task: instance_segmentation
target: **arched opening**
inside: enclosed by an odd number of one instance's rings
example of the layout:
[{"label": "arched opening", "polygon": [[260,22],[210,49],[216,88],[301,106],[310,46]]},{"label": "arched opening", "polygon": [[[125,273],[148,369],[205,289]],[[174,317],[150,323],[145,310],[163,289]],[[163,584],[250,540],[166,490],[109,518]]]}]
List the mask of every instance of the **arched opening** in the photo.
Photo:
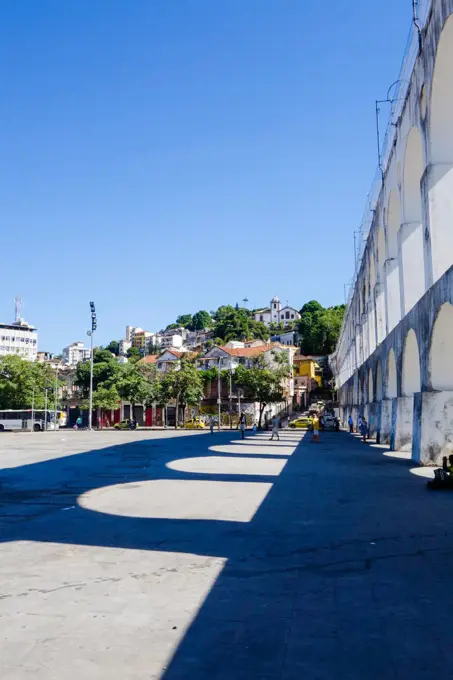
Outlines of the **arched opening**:
[{"label": "arched opening", "polygon": [[403,354],[402,385],[402,392],[403,396],[411,396],[415,393],[421,391],[420,361],[418,345],[416,335],[413,329],[410,329],[406,337]]},{"label": "arched opening", "polygon": [[442,391],[453,391],[453,361],[452,350],[453,328],[453,306],[449,303],[444,303],[439,309],[434,326],[431,340],[429,365],[430,369],[430,380],[432,389]]},{"label": "arched opening", "polygon": [[427,178],[428,188],[433,278],[435,282],[453,263],[453,203],[451,199],[453,192],[453,27],[453,13],[446,21],[439,39],[432,82],[429,133],[429,172]]},{"label": "arched opening", "polygon": [[434,163],[451,163],[453,159],[453,119],[452,115],[453,105],[453,73],[452,69],[453,57],[453,14],[451,14],[446,21],[439,39],[432,82],[430,116],[431,114],[430,129],[430,160]]},{"label": "arched opening", "polygon": [[419,130],[414,126],[410,131],[407,140],[404,169],[403,192],[404,223],[401,228],[401,253],[403,277],[404,301],[404,313],[408,312],[425,293],[424,249],[422,217],[421,179],[424,171],[422,144]]},{"label": "arched opening", "polygon": [[387,361],[386,382],[386,397],[389,399],[397,397],[397,385],[396,362],[395,357],[393,349],[390,348]]},{"label": "arched opening", "polygon": [[395,450],[412,451],[414,408],[414,393],[420,392],[421,388],[420,367],[420,362],[418,345],[416,335],[413,329],[410,329],[406,337],[403,350],[402,373],[402,385],[401,389],[402,397],[398,399],[395,440]]},{"label": "arched opening", "polygon": [[383,391],[382,370],[382,366],[380,360],[377,365],[376,374],[376,398],[377,402],[382,401],[383,395]]},{"label": "arched opening", "polygon": [[401,210],[400,201],[396,190],[392,190],[389,201],[388,210],[387,237],[387,248],[386,252],[387,256],[385,266],[387,293],[387,307],[388,333],[398,324],[401,319],[401,294],[399,272],[398,233],[401,222]]},{"label": "arched opening", "polygon": [[373,376],[371,368],[370,368],[368,376],[368,400],[370,404],[374,401],[374,393]]},{"label": "arched opening", "polygon": [[377,336],[377,342],[381,343],[384,339],[386,335],[386,312],[385,289],[385,259],[386,255],[385,240],[385,234],[382,226],[380,226],[378,231],[377,248],[377,276],[378,282],[376,286],[375,293]]},{"label": "arched opening", "polygon": [[372,354],[376,348],[376,327],[375,304],[375,286],[376,280],[375,269],[374,254],[370,249],[369,256],[368,278],[369,300],[368,322],[369,334],[369,353]]}]

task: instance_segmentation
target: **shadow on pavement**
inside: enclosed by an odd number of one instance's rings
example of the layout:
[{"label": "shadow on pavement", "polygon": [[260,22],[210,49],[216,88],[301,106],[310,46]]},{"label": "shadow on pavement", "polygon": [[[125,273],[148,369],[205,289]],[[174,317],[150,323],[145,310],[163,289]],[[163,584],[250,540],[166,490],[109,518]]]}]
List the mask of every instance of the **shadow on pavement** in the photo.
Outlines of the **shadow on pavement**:
[{"label": "shadow on pavement", "polygon": [[[382,455],[341,433],[324,433],[319,445],[311,445],[307,436],[290,457],[279,476],[177,472],[166,465],[181,458],[220,456],[208,448],[231,444],[231,432],[213,435],[144,440],[2,471],[2,541],[26,540],[179,552],[227,558],[226,564],[161,677],[165,680],[230,680],[254,679],[361,680],[451,678],[453,664],[448,655],[453,594],[450,585],[453,562],[452,500],[443,495],[427,494],[402,465],[383,460]],[[79,506],[78,498],[87,491],[112,485],[151,480],[202,480],[274,484],[250,522],[111,516]],[[272,455],[253,455],[253,460],[272,460]],[[245,446],[258,444],[246,439]]]}]

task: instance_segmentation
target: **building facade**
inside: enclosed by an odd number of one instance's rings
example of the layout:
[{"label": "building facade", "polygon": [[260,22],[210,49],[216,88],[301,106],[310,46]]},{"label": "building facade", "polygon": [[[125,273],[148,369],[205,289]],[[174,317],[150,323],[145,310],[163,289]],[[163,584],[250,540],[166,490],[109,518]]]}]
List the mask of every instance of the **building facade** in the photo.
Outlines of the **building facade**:
[{"label": "building facade", "polygon": [[79,341],[71,344],[64,348],[62,353],[63,361],[67,366],[72,367],[76,367],[79,362],[83,362],[89,360],[91,357],[91,349],[85,346],[83,342]]},{"label": "building facade", "polygon": [[31,326],[20,318],[18,321],[12,324],[6,324],[0,323],[0,356],[15,355],[28,360],[33,361],[37,360],[38,346],[38,333],[37,329]]},{"label": "building facade", "polygon": [[299,313],[296,309],[289,306],[282,307],[282,305],[278,297],[276,296],[270,301],[270,307],[258,310],[254,314],[255,321],[262,322],[268,327],[272,324],[280,324],[289,325],[298,321],[301,317]]}]

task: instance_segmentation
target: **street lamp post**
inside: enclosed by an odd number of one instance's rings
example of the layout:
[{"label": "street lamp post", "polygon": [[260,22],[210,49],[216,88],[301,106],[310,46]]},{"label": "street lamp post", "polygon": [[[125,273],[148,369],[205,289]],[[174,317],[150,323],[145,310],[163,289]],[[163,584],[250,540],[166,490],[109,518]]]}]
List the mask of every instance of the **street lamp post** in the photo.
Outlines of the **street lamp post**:
[{"label": "street lamp post", "polygon": [[58,375],[59,365],[58,363],[56,370],[55,380],[54,393],[54,421],[55,433],[57,430],[57,405],[58,383]]},{"label": "street lamp post", "polygon": [[217,382],[218,387],[217,392],[218,390],[218,431],[220,431],[221,427],[221,378],[220,365],[221,359],[219,356],[218,363],[218,384]]},{"label": "street lamp post", "polygon": [[97,327],[97,321],[94,302],[90,302],[91,316],[92,323],[91,324],[91,331],[86,332],[90,337],[91,342],[90,373],[89,396],[89,408],[88,429],[92,431],[92,416],[93,394],[93,334]]},{"label": "street lamp post", "polygon": [[44,419],[44,428],[46,432],[47,430],[47,414],[48,394],[48,389],[46,386],[45,391],[45,400]]},{"label": "street lamp post", "polygon": [[232,420],[233,410],[232,401],[233,397],[232,392],[232,361],[230,357],[230,363],[229,384],[229,400],[230,422],[230,429],[232,429]]},{"label": "street lamp post", "polygon": [[34,429],[34,421],[35,419],[34,414],[35,410],[34,408],[35,392],[35,388],[33,384],[32,393],[32,404],[31,423],[31,430],[33,433]]}]

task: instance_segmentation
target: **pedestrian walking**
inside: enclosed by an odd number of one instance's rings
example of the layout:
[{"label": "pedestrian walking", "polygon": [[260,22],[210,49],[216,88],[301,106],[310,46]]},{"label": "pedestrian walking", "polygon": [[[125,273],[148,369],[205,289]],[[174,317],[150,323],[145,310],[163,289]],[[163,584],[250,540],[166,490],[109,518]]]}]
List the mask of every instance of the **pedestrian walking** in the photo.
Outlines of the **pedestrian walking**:
[{"label": "pedestrian walking", "polygon": [[279,439],[279,419],[277,415],[272,419],[272,435],[270,439],[271,441],[274,439],[274,435],[276,435],[278,441]]},{"label": "pedestrian walking", "polygon": [[360,430],[362,437],[364,443],[366,443],[368,436],[368,424],[365,417],[364,417],[362,418],[361,419]]},{"label": "pedestrian walking", "polygon": [[319,430],[320,423],[319,422],[318,416],[316,414],[313,416],[312,423],[312,441],[314,442],[318,442],[320,441]]},{"label": "pedestrian walking", "polygon": [[354,428],[352,415],[349,415],[348,420],[348,424],[350,433],[352,433],[354,432]]},{"label": "pedestrian walking", "polygon": [[241,433],[241,439],[243,440],[245,439],[246,421],[246,417],[244,413],[242,413],[240,417],[240,421],[239,421]]},{"label": "pedestrian walking", "polygon": [[209,423],[210,431],[211,434],[214,434],[214,419],[212,415],[211,415],[209,419]]}]

